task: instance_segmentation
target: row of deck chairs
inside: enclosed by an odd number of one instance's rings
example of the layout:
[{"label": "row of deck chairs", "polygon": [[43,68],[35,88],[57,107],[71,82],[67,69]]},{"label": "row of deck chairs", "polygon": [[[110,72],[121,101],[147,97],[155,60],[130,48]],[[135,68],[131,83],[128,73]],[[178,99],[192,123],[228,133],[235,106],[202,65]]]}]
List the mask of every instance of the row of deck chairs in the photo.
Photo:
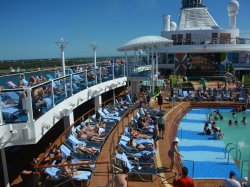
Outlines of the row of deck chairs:
[{"label": "row of deck chairs", "polygon": [[[132,120],[130,124],[128,124],[124,131],[123,135],[121,137],[117,148],[118,150],[114,158],[113,167],[114,173],[119,173],[126,166],[129,170],[129,179],[139,181],[153,181],[157,174],[157,169],[155,165],[154,157],[156,152],[153,138],[148,139],[136,138],[130,135],[129,129],[134,129],[138,131],[143,134],[152,135],[152,129],[147,130],[143,130],[139,129],[137,125],[137,121],[140,116],[145,116],[147,112],[154,114],[153,118],[157,117],[157,115],[161,115],[163,111],[148,107],[149,108],[140,108],[136,115]],[[128,143],[132,137],[137,144],[152,144],[153,148],[150,149],[140,150],[129,145]],[[150,127],[153,128],[153,125]]]},{"label": "row of deck chairs", "polygon": [[[103,140],[97,141],[92,140],[87,138],[88,139],[79,138],[77,132],[82,126],[86,128],[89,121],[92,129],[97,124],[101,124],[100,119],[97,119],[96,116],[91,116],[85,121],[81,122],[81,124],[75,127],[72,131],[70,135],[64,142],[60,147],[61,152],[64,159],[71,155],[74,158],[72,163],[78,163],[82,161],[96,162],[101,151],[103,145],[106,139],[114,128],[115,128],[118,122],[122,116],[119,112],[114,110],[114,106],[108,105],[103,108],[106,113],[106,109],[107,110],[112,108],[115,116],[110,116],[109,118],[105,118],[101,116],[103,120],[101,120],[105,127],[100,128],[98,133],[102,134]],[[79,182],[87,184],[91,179],[94,170],[96,166],[95,164],[91,164],[84,167],[79,167],[79,175],[75,176],[72,176],[72,180],[76,180],[75,183]],[[45,172],[50,176],[50,180],[46,181],[45,186],[52,186],[59,183],[63,183],[66,179],[62,176],[60,176],[60,168],[55,167],[45,168]],[[81,151],[77,148],[82,145],[96,151],[96,154],[90,154],[86,152]],[[126,112],[124,109],[123,114]],[[127,110],[129,109],[131,108],[127,108]]]},{"label": "row of deck chairs", "polygon": [[[238,101],[243,102],[244,100],[244,92],[243,90],[229,89],[220,89],[216,88],[212,89],[213,88],[208,88],[205,93],[203,90],[195,91],[190,91],[178,90],[178,91],[174,93],[174,99],[177,101]],[[166,98],[166,100],[169,100],[169,98]]]}]

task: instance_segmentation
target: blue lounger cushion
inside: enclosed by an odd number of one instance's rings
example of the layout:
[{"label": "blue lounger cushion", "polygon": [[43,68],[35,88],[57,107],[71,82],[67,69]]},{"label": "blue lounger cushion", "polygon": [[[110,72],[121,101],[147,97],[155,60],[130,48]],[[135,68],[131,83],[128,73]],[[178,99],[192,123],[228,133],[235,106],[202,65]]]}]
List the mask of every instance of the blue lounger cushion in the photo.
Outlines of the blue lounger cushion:
[{"label": "blue lounger cushion", "polygon": [[45,173],[49,174],[52,179],[55,180],[59,180],[60,176],[60,169],[59,168],[51,167],[50,168],[46,168],[45,171]]}]

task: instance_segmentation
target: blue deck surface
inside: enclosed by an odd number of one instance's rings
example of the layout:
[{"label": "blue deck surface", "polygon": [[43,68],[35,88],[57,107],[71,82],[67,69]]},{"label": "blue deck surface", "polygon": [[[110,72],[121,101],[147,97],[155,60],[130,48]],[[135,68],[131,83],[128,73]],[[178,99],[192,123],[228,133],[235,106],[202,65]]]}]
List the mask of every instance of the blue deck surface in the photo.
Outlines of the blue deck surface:
[{"label": "blue deck surface", "polygon": [[[229,159],[229,164],[227,164],[227,159],[224,154],[225,146],[222,140],[214,140],[212,135],[208,136],[202,134],[203,128],[206,121],[206,115],[212,109],[193,109],[184,117],[179,126],[178,135],[180,142],[178,147],[180,152],[184,156],[183,161],[184,166],[189,167],[189,175],[192,176],[192,162],[186,161],[184,160],[190,160],[194,161],[194,169],[193,178],[198,179],[204,179],[208,178],[213,179],[228,178],[229,174],[231,170],[235,171],[238,177],[240,177],[240,172],[234,162],[232,158]],[[227,112],[231,109],[225,109],[223,111]],[[181,137],[181,128],[182,130],[182,140]]]}]

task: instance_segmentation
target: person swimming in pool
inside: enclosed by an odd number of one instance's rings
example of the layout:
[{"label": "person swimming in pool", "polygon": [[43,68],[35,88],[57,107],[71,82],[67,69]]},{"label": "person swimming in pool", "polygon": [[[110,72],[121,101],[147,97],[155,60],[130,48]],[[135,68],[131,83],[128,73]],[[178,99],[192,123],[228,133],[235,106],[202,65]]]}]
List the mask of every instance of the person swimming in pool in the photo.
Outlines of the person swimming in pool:
[{"label": "person swimming in pool", "polygon": [[235,125],[238,125],[238,121],[236,119],[235,121]]},{"label": "person swimming in pool", "polygon": [[214,135],[213,133],[214,139],[219,140],[217,139],[222,139],[224,135],[221,131],[222,130],[218,127],[216,127],[214,131]]},{"label": "person swimming in pool", "polygon": [[232,116],[235,120],[236,114],[235,116],[235,112],[234,113],[233,111]]},{"label": "person swimming in pool", "polygon": [[229,120],[228,125],[230,126],[234,125],[233,124],[232,120]]},{"label": "person swimming in pool", "polygon": [[247,123],[246,117],[244,116],[241,122],[242,124],[246,125]]}]

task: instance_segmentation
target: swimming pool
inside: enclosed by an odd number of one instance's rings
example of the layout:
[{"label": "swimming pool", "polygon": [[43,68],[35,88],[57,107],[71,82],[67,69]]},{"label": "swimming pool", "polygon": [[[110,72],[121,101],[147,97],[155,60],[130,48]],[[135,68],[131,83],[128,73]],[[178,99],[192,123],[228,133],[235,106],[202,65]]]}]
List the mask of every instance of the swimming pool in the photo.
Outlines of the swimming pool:
[{"label": "swimming pool", "polygon": [[[242,161],[248,161],[249,157],[250,143],[250,138],[249,134],[250,130],[250,112],[248,111],[245,113],[236,113],[235,118],[233,118],[231,110],[222,110],[221,113],[223,116],[223,120],[217,120],[216,122],[217,126],[219,126],[224,134],[223,142],[224,142],[226,146],[227,144],[231,143],[235,144],[240,151],[241,153],[241,163],[239,164],[242,164]],[[243,176],[246,177],[248,168],[247,162],[244,162],[243,167]],[[242,122],[241,124],[242,118],[245,116],[247,120],[247,124],[245,126]],[[234,159],[236,156],[236,152],[234,149],[231,154],[231,155]],[[231,126],[227,125],[229,120],[233,120],[233,125]],[[228,145],[228,150],[231,148],[236,147],[233,145]],[[237,120],[239,125],[235,125],[234,121]],[[238,153],[238,159],[239,157],[239,151]],[[241,168],[243,166],[241,165],[240,165]]]},{"label": "swimming pool", "polygon": [[[178,147],[180,152],[184,157],[182,160],[184,166],[187,166],[189,169],[189,175],[196,179],[221,179],[228,178],[229,173],[232,169],[236,172],[238,177],[240,177],[240,171],[235,164],[230,154],[229,157],[229,164],[224,152],[226,144],[221,140],[214,140],[212,135],[207,136],[202,134],[204,124],[207,120],[207,115],[212,109],[193,109],[187,113],[179,124],[178,135],[180,142]],[[224,110],[219,110],[222,112],[230,112],[229,108]],[[192,163],[194,163],[194,171],[192,174]],[[223,124],[226,120],[221,121]]]}]

